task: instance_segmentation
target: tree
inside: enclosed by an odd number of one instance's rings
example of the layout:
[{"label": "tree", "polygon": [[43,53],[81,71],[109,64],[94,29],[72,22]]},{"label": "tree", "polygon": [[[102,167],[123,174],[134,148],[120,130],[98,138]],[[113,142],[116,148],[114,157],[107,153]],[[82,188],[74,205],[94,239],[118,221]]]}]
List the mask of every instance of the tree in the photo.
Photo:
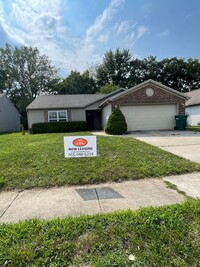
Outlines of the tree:
[{"label": "tree", "polygon": [[53,66],[46,55],[40,55],[39,50],[36,48],[28,47],[24,46],[20,47],[13,47],[7,44],[5,48],[0,48],[0,57],[1,75],[3,78],[1,77],[1,81],[3,80],[3,88],[6,93],[22,115],[22,119],[25,119],[25,115],[26,113],[25,108],[37,95],[42,94],[49,94],[53,92],[55,87],[59,80],[57,73],[58,70]]},{"label": "tree", "polygon": [[57,90],[59,94],[92,94],[96,92],[96,84],[94,79],[90,75],[89,71],[88,70],[81,74],[77,71],[71,71],[70,75],[62,82],[58,85]]},{"label": "tree", "polygon": [[6,74],[4,70],[2,70],[2,66],[0,66],[1,67],[0,72],[0,92],[2,93],[5,88],[5,84],[6,80],[7,79]]},{"label": "tree", "polygon": [[96,77],[98,86],[101,87],[109,83],[114,84],[120,87],[127,87],[128,85],[129,78],[130,74],[130,67],[131,55],[129,51],[129,50],[124,49],[126,50],[121,51],[118,49],[113,53],[111,50],[104,54],[103,63],[96,68]]},{"label": "tree", "polygon": [[125,50],[121,51],[117,48],[116,52],[109,51],[104,55],[103,62],[96,69],[96,80],[99,88],[108,84],[114,84],[120,87],[132,87],[136,85],[149,79],[152,79],[181,92],[186,92],[192,90],[198,89],[200,86],[200,63],[198,59],[179,59],[175,57],[171,58],[166,58],[159,61],[154,56],[150,56],[146,58],[142,59],[132,58],[129,50]]},{"label": "tree", "polygon": [[129,85],[131,87],[135,85],[145,81],[145,80],[152,79],[181,92],[185,92],[196,89],[200,87],[200,62],[196,59],[188,59],[187,61],[183,59],[179,59],[175,57],[170,59],[166,58],[160,61],[156,61],[156,57],[151,56],[141,60],[135,59],[131,61],[131,65]]},{"label": "tree", "polygon": [[105,132],[109,134],[118,135],[124,134],[127,130],[127,124],[125,118],[123,114],[119,108],[116,108],[111,114],[109,117],[105,127]]},{"label": "tree", "polygon": [[186,61],[183,59],[178,59],[175,57],[169,59],[167,58],[160,61],[162,72],[161,82],[166,85],[173,88],[174,89],[181,92],[186,92],[191,90],[198,89],[200,86],[200,63],[198,59],[189,59]]},{"label": "tree", "polygon": [[103,86],[99,89],[99,93],[106,94],[110,93],[118,89],[119,87],[119,86],[112,84],[109,83]]}]

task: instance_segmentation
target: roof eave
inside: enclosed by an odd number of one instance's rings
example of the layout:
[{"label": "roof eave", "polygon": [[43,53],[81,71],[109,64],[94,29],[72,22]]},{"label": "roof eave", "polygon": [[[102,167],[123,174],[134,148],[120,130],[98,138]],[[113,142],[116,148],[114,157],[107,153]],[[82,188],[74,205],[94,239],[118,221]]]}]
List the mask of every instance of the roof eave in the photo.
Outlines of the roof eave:
[{"label": "roof eave", "polygon": [[118,92],[126,90],[124,88],[121,88],[117,89],[118,90],[112,92],[108,94],[106,95],[108,96],[105,96],[97,100],[95,100],[95,101],[90,103],[85,106],[85,108],[98,102],[104,99],[106,99],[112,96],[113,95],[117,94]]},{"label": "roof eave", "polygon": [[194,103],[196,104],[191,104],[185,105],[186,109],[188,107],[196,106],[200,105],[200,103]]},{"label": "roof eave", "polygon": [[31,108],[27,107],[26,110],[52,110],[55,109],[53,110],[66,109],[84,109],[85,107],[86,106],[82,106],[76,107],[78,106],[74,106],[70,107],[32,107],[34,108],[30,107]]}]

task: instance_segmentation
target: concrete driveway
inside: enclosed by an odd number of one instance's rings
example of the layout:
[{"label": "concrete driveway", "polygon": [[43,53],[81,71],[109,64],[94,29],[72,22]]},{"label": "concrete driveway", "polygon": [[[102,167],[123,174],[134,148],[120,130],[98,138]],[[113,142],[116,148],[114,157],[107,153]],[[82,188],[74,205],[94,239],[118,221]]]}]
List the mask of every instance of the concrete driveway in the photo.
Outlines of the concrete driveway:
[{"label": "concrete driveway", "polygon": [[164,150],[187,159],[200,163],[200,132],[184,131],[146,131],[142,132],[136,132],[130,133],[126,136],[131,136],[139,140],[158,147]]}]

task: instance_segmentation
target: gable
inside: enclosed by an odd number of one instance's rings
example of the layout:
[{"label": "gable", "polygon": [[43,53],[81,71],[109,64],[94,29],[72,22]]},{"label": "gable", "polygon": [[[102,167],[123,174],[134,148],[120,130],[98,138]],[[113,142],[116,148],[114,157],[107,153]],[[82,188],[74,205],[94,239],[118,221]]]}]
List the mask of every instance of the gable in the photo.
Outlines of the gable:
[{"label": "gable", "polygon": [[5,112],[6,110],[6,113],[14,113],[19,116],[20,116],[20,114],[14,105],[8,97],[4,94],[0,94],[0,110],[1,112]]},{"label": "gable", "polygon": [[152,83],[150,83],[142,86],[138,88],[135,88],[127,90],[126,94],[124,94],[115,99],[114,98],[112,102],[116,104],[148,104],[169,103],[177,103],[181,101],[185,100],[184,96],[177,94],[174,92],[170,90],[168,90]]},{"label": "gable", "polygon": [[[99,107],[103,107],[109,103],[112,103],[112,106],[122,104],[148,104],[153,103],[151,104],[162,103],[176,103],[180,102],[185,103],[185,101],[189,97],[184,94],[166,86],[153,80],[148,80],[144,82],[124,91],[113,97],[108,98],[107,100],[102,103]],[[148,90],[153,91],[153,94],[145,92]]]}]

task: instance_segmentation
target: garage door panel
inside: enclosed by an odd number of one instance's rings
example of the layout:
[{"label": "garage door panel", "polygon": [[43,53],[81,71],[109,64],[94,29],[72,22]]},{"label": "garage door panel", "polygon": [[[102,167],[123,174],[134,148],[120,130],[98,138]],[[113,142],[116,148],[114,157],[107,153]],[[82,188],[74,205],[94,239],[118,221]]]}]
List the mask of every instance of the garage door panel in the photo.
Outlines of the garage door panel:
[{"label": "garage door panel", "polygon": [[174,129],[175,125],[175,119],[174,117],[177,113],[177,108],[176,104],[171,104],[169,105],[149,105],[127,106],[121,106],[120,108],[126,119],[128,127],[128,131],[145,130],[167,130]]}]

